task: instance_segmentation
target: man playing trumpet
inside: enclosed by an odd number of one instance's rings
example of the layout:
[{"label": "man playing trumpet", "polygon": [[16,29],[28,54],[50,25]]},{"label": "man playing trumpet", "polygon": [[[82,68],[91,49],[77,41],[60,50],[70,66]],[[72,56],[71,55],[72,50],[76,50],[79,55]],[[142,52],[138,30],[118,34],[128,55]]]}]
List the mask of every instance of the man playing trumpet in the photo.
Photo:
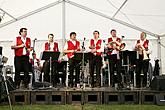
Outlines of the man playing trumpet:
[{"label": "man playing trumpet", "polygon": [[139,55],[139,61],[138,59],[137,63],[136,67],[137,66],[136,71],[137,75],[136,73],[137,88],[138,87],[142,86],[145,87],[147,83],[147,75],[149,63],[149,56],[151,53],[151,42],[148,42],[150,41],[146,39],[146,33],[144,32],[143,31],[140,35],[140,39],[136,41],[135,49],[138,53]]}]

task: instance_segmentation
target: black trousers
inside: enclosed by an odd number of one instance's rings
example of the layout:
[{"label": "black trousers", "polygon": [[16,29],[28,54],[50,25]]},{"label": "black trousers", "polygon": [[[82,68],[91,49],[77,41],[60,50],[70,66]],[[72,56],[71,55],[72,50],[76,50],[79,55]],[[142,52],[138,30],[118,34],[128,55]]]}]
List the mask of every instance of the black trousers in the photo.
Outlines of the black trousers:
[{"label": "black trousers", "polygon": [[19,86],[21,81],[20,72],[24,72],[24,82],[25,86],[27,86],[29,82],[29,64],[30,66],[29,61],[29,56],[27,56],[23,55],[25,56],[15,56],[14,60],[15,70],[15,82],[16,86]]},{"label": "black trousers", "polygon": [[66,77],[67,67],[67,61],[61,61],[63,62],[58,62],[57,67],[58,72],[62,72],[62,74],[58,74],[60,75],[58,76],[62,78],[62,82],[65,86]]},{"label": "black trousers", "polygon": [[116,83],[120,84],[122,81],[121,73],[121,69],[122,65],[121,67],[121,61],[119,59],[115,60],[111,61],[113,60],[109,60],[109,64],[110,74],[110,83],[113,87],[115,83]]},{"label": "black trousers", "polygon": [[102,58],[103,57],[99,56],[92,55],[89,60],[90,71],[91,81],[91,85],[94,86],[94,74],[96,68],[96,86],[100,86],[101,78],[100,78],[102,63]]},{"label": "black trousers", "polygon": [[[149,60],[143,60],[143,56],[141,55],[139,55],[139,60],[137,60],[136,69],[136,81],[137,87],[141,87],[141,86],[145,87],[147,83],[147,75],[149,64]],[[142,86],[141,84],[142,82]]]},{"label": "black trousers", "polygon": [[74,69],[75,71],[75,81],[76,85],[78,83],[80,83],[79,76],[80,78],[80,64],[81,60],[77,60],[73,58],[75,57],[71,58],[70,58],[68,62],[69,64],[70,80],[71,87],[72,85],[73,87],[73,82],[74,76],[73,78],[74,74]]},{"label": "black trousers", "polygon": [[[52,61],[51,66],[51,81],[53,85],[55,85],[59,82],[58,75],[58,69],[57,71],[58,66],[57,68],[58,62],[54,61]],[[45,80],[43,81],[50,82],[50,62],[49,61],[45,61],[43,65],[44,79]]]}]

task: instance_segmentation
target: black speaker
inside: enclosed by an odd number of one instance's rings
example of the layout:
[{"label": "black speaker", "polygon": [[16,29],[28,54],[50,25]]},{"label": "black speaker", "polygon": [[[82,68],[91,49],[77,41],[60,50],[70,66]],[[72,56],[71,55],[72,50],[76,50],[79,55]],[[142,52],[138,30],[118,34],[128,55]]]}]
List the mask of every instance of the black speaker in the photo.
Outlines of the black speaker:
[{"label": "black speaker", "polygon": [[153,90],[164,91],[165,89],[165,75],[160,75],[162,76],[155,76],[151,82],[151,86],[150,84],[151,90]]},{"label": "black speaker", "polygon": [[161,94],[157,94],[156,97],[156,104],[159,105],[165,105],[165,95]]},{"label": "black speaker", "polygon": [[0,55],[2,55],[2,49],[3,49],[0,45]]}]

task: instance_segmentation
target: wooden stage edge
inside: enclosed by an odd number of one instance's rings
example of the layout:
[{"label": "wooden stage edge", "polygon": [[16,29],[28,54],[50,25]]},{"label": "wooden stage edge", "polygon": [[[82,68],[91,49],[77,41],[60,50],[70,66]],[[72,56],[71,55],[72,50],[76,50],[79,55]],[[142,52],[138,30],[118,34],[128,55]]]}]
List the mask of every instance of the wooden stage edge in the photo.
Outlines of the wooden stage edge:
[{"label": "wooden stage edge", "polygon": [[150,88],[135,88],[132,90],[126,89],[118,90],[114,90],[116,89],[110,87],[92,88],[87,87],[83,89],[68,88],[64,87],[65,88],[45,88],[33,90],[28,90],[18,89],[10,92],[11,101],[13,105],[20,104],[66,104],[112,104],[157,104],[159,100],[160,101],[164,101],[160,103],[165,103],[165,95],[165,91],[162,91],[150,90]]}]

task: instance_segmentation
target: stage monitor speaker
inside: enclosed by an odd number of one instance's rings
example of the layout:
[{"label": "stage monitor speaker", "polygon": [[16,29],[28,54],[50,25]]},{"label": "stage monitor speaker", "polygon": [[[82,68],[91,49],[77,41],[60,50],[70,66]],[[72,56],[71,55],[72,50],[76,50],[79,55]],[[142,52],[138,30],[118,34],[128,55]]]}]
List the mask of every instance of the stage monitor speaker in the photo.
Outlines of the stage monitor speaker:
[{"label": "stage monitor speaker", "polygon": [[151,82],[151,87],[150,85],[151,89],[152,90],[164,91],[165,89],[165,75],[160,75],[162,76],[155,76]]},{"label": "stage monitor speaker", "polygon": [[165,95],[161,94],[157,94],[159,95],[156,95],[156,104],[159,105],[165,105]]}]

